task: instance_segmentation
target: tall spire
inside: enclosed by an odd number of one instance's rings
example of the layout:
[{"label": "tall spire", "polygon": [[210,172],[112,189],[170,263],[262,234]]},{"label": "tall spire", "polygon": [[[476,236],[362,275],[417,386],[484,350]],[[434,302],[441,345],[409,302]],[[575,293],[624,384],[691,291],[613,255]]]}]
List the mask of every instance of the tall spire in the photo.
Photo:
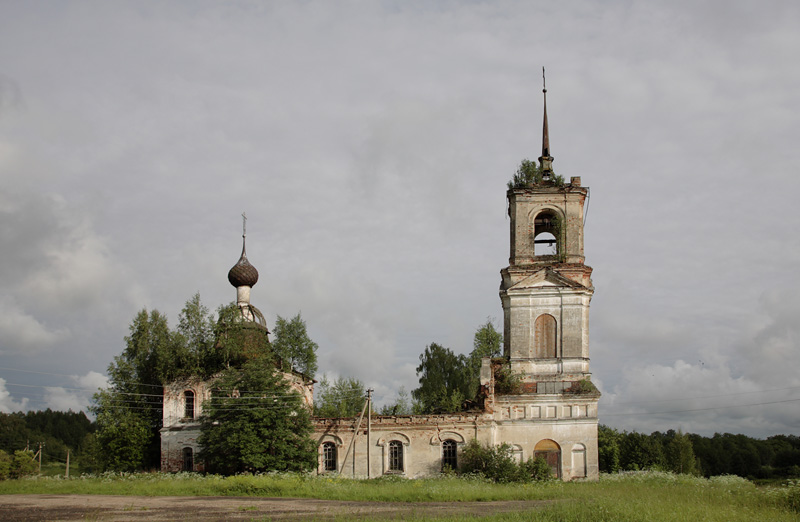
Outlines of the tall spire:
[{"label": "tall spire", "polygon": [[246,216],[246,212],[242,212],[243,224],[243,236],[242,234],[243,242],[243,248],[241,256],[241,258],[246,260],[246,250],[245,252],[246,244],[246,222],[247,218]]},{"label": "tall spire", "polygon": [[542,150],[542,155],[538,159],[545,177],[549,177],[552,173],[552,167],[553,157],[550,156],[548,120],[547,116],[546,99],[546,95],[547,91],[546,87],[545,70],[543,66],[543,94],[544,102],[543,125]]}]

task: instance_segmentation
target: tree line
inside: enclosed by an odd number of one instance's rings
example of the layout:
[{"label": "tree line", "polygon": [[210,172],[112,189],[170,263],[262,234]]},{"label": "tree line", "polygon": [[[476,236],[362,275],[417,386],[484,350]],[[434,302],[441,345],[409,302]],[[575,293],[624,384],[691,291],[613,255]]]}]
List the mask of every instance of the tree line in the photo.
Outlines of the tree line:
[{"label": "tree line", "polygon": [[598,429],[599,471],[609,473],[626,470],[660,469],[681,473],[709,476],[736,475],[750,479],[800,476],[800,437],[793,435],[775,435],[762,440],[739,434],[715,434],[711,437],[671,430],[663,433],[656,431],[649,435],[636,432],[619,431],[601,424]]},{"label": "tree line", "polygon": [[82,412],[69,412],[54,411],[49,408],[43,411],[36,411],[8,413],[0,413],[0,479],[19,476],[33,471],[37,466],[30,460],[42,442],[42,463],[57,462],[65,462],[68,450],[76,466],[80,461],[88,442],[93,436],[97,426]]}]

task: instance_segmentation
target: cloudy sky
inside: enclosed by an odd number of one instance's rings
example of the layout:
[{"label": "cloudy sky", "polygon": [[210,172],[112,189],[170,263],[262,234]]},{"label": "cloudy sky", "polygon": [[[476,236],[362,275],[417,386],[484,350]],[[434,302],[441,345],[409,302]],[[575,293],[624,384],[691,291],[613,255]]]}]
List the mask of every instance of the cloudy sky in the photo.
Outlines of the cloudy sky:
[{"label": "cloudy sky", "polygon": [[116,354],[135,312],[146,307],[167,313],[174,325],[183,303],[197,291],[211,309],[236,298],[225,276],[241,251],[241,212],[248,214],[248,257],[261,273],[251,298],[269,320],[301,312],[319,346],[320,373],[358,377],[375,390],[378,403],[390,401],[399,388],[414,389],[417,357],[431,341],[467,353],[475,329],[490,316],[500,325],[499,272],[509,262],[505,186],[521,159],[539,157],[541,138],[541,66],[547,66],[551,146],[556,172],[592,187],[586,229],[586,260],[595,270],[590,334],[593,378],[603,392],[601,422],[621,429],[743,433],[754,436],[800,432],[800,250],[798,214],[800,114],[800,8],[795,1],[726,2],[353,1],[229,2],[8,1],[0,3],[0,410],[83,408]]}]

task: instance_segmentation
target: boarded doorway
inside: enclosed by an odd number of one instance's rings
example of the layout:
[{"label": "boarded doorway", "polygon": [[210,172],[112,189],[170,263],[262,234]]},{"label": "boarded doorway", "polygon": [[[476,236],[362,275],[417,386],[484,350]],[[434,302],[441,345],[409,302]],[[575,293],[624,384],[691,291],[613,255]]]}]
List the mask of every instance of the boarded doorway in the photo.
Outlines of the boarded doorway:
[{"label": "boarded doorway", "polygon": [[537,443],[534,450],[534,458],[542,457],[547,463],[551,470],[551,475],[557,478],[561,478],[561,450],[559,445],[555,441],[548,439],[544,439]]}]

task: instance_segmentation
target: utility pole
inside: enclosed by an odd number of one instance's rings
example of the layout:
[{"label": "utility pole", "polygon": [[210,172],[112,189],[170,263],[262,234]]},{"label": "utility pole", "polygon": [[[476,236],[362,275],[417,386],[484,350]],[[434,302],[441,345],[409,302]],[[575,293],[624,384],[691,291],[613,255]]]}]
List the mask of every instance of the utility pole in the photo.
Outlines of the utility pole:
[{"label": "utility pole", "polygon": [[42,449],[45,444],[44,442],[39,442],[38,445],[39,445],[38,456],[38,472],[40,476],[41,474],[42,452]]},{"label": "utility pole", "polygon": [[353,449],[353,475],[355,478],[355,454],[354,445],[356,437],[361,425],[368,403],[366,401],[357,422],[354,427],[353,437],[349,446],[346,452],[342,463],[342,467],[339,473],[342,473],[346,464],[346,461],[349,455],[351,449]]},{"label": "utility pole", "polygon": [[70,456],[70,451],[68,448],[67,450],[66,469],[65,478],[69,478],[69,474]]},{"label": "utility pole", "polygon": [[367,391],[367,408],[368,412],[367,427],[367,440],[366,444],[367,450],[366,454],[367,472],[367,479],[371,478],[371,468],[370,464],[371,444],[370,440],[371,432],[371,397],[374,390],[370,388]]}]

